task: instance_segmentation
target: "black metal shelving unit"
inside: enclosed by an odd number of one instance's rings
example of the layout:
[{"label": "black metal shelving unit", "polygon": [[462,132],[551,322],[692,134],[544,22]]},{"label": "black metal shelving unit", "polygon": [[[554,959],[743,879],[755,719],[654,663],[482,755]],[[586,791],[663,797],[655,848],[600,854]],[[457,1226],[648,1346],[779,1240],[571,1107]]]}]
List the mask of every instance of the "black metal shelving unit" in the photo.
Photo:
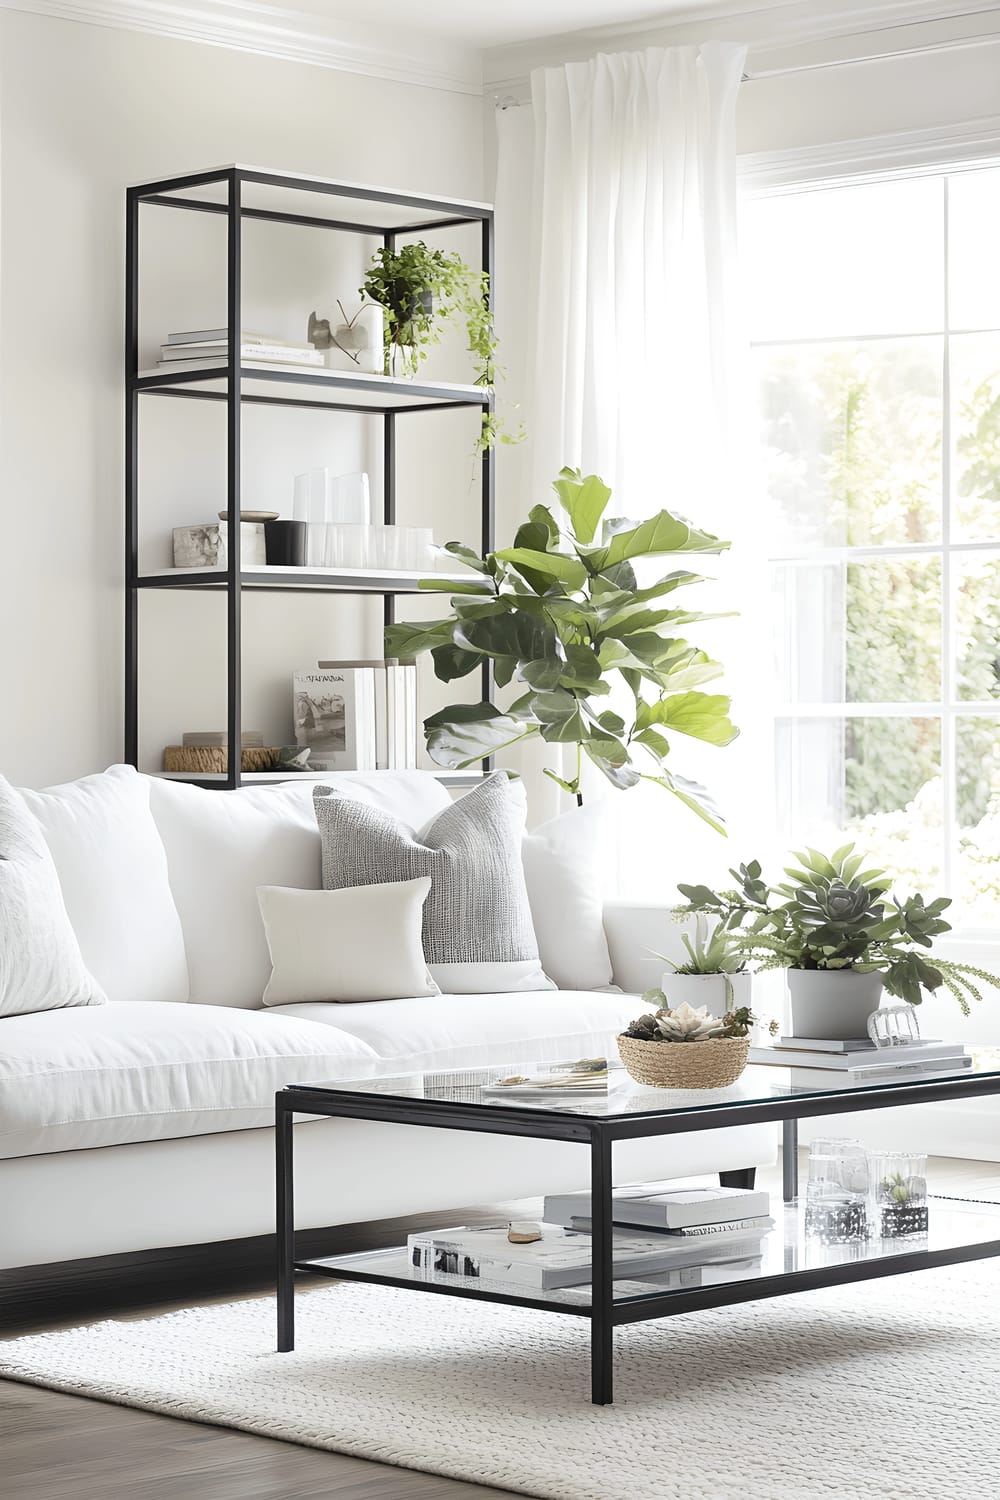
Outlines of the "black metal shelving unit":
[{"label": "black metal shelving unit", "polygon": [[[482,268],[488,274],[491,298],[494,272],[494,220],[491,206],[230,165],[129,187],[126,198],[125,411],[125,760],[139,765],[139,592],[148,588],[225,591],[227,603],[227,729],[230,748],[241,744],[242,674],[241,621],[243,592],[317,592],[383,596],[385,623],[393,623],[397,596],[417,593],[417,574],[366,573],[347,569],[249,568],[240,564],[240,532],[242,407],[254,404],[381,416],[383,429],[383,521],[390,526],[396,518],[396,418],[466,406],[492,412],[493,392],[477,386],[406,380],[334,370],[240,367],[242,230],[244,220],[261,220],[369,237],[392,249],[400,236],[460,226],[480,225]],[[138,410],[140,397],[224,402],[227,414],[228,563],[225,569],[162,570],[139,574]],[[139,372],[140,210],[143,205],[226,216],[228,360],[218,366],[195,371]],[[495,478],[493,453],[485,452],[481,461],[481,542],[486,551],[494,546]],[[244,779],[239,755],[230,754],[225,775],[184,778],[208,786],[238,788]],[[489,665],[484,663],[482,693],[492,701],[493,686]],[[298,211],[305,195],[315,195],[316,213]]]}]

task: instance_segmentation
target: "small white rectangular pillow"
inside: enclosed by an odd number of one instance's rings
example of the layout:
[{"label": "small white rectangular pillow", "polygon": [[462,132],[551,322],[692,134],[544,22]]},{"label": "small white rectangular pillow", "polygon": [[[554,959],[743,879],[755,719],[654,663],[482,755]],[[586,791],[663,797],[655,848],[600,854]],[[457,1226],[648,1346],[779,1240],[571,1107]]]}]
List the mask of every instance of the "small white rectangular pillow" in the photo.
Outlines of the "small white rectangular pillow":
[{"label": "small white rectangular pillow", "polygon": [[272,886],[259,887],[257,893],[273,970],[262,998],[265,1007],[305,1002],[356,1002],[437,995],[439,991],[426,966],[421,938],[423,905],[432,885],[429,876],[413,880],[331,890],[303,890]]},{"label": "small white rectangular pillow", "polygon": [[106,996],[86,968],[66,910],[55,866],[39,825],[10,784],[0,776],[0,1017],[17,1016],[67,1007],[103,1004]]}]

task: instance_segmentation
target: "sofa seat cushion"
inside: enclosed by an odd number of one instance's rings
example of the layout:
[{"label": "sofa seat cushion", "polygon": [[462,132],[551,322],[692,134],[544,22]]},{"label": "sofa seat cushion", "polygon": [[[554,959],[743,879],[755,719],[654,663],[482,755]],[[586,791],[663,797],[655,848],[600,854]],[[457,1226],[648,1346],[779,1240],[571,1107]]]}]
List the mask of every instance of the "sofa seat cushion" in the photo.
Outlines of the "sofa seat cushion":
[{"label": "sofa seat cushion", "polygon": [[0,1158],[4,1158],[259,1127],[273,1122],[273,1094],[281,1086],[370,1070],[376,1054],[361,1037],[295,1017],[170,1002],[122,1002],[100,1006],[7,1017],[0,1021]]},{"label": "sofa seat cushion", "polygon": [[502,994],[445,995],[349,1004],[295,1004],[270,1008],[268,1016],[306,1018],[345,1030],[374,1050],[385,1065],[379,1071],[444,1069],[515,1064],[519,1066],[608,1054],[616,1058],[615,1037],[643,1008],[638,996],[586,991],[540,991]]}]

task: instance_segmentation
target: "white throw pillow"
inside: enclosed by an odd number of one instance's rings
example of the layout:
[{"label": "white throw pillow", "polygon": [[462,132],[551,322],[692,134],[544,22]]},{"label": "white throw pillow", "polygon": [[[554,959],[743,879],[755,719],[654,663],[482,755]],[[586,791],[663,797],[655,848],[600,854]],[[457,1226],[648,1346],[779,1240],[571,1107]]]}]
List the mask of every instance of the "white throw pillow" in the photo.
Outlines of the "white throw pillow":
[{"label": "white throw pillow", "polygon": [[71,783],[38,791],[19,789],[25,805],[38,821],[55,865],[67,911],[87,966],[112,1001],[184,1002],[189,998],[187,963],[183,932],[169,884],[166,854],[150,809],[148,781],[129,766],[120,765]]},{"label": "white throw pillow", "polygon": [[522,845],[523,865],[542,967],[561,989],[574,990],[601,989],[613,984],[612,964],[603,921],[604,896],[607,867],[611,854],[611,813],[606,804],[597,803],[566,812],[525,834]]},{"label": "white throw pillow", "polygon": [[41,830],[10,783],[0,776],[0,1017],[11,1017],[67,1007],[102,1004],[105,997],[95,979],[88,972],[66,910],[56,869]]},{"label": "white throw pillow", "polygon": [[423,905],[432,885],[429,877],[413,880],[328,891],[262,887],[257,892],[273,969],[262,999],[265,1007],[305,1002],[349,1002],[396,999],[440,994],[425,963],[421,937]]},{"label": "white throw pillow", "polygon": [[[271,968],[257,897],[257,888],[263,884],[315,890],[322,887],[320,837],[311,799],[316,779],[304,777],[288,783],[252,786],[233,791],[211,790],[155,778],[149,780],[151,809],[166,849],[170,883],[180,916],[187,950],[191,1000],[197,1003],[259,1008]],[[379,772],[326,774],[321,782],[345,787],[350,795],[384,808],[416,828],[451,801],[448,792],[429,772]]]}]

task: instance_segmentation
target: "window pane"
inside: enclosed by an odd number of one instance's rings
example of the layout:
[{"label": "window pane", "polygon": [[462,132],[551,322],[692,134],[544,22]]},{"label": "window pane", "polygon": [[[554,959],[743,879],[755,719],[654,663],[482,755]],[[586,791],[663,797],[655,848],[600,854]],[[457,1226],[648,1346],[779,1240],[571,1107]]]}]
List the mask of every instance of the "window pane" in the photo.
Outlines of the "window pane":
[{"label": "window pane", "polygon": [[942,341],[936,338],[879,342],[768,348],[755,350],[766,485],[770,503],[767,521],[775,553],[794,552],[812,547],[934,542],[940,538],[942,397]]},{"label": "window pane", "polygon": [[997,246],[1000,241],[1000,168],[959,174],[949,179],[949,313],[951,326],[957,329],[1000,328],[1000,279],[997,275]]},{"label": "window pane", "polygon": [[953,887],[956,910],[953,921],[976,926],[996,926],[1000,921],[1000,719],[968,716],[957,721],[956,749],[957,783],[956,805],[958,836]]},{"label": "window pane", "polygon": [[785,840],[827,849],[849,838],[904,885],[923,890],[941,878],[942,855],[941,731],[939,719],[892,717],[782,719],[777,722],[776,763],[778,802]]},{"label": "window pane", "polygon": [[912,179],[746,200],[741,210],[740,245],[751,339],[774,340],[940,331],[944,326],[943,183],[941,178]]},{"label": "window pane", "polygon": [[912,558],[875,559],[852,562],[815,560],[781,566],[776,570],[779,634],[777,676],[784,702],[860,702],[881,703],[937,701],[941,690],[941,566],[939,557],[922,555]]},{"label": "window pane", "polygon": [[957,661],[956,685],[958,698],[967,701],[987,702],[1000,699],[1000,553],[978,553],[955,562],[955,645]]},{"label": "window pane", "polygon": [[1000,540],[1000,334],[959,335],[951,339],[951,362],[952,416],[955,452],[954,493],[952,503],[953,529],[957,540]]}]

